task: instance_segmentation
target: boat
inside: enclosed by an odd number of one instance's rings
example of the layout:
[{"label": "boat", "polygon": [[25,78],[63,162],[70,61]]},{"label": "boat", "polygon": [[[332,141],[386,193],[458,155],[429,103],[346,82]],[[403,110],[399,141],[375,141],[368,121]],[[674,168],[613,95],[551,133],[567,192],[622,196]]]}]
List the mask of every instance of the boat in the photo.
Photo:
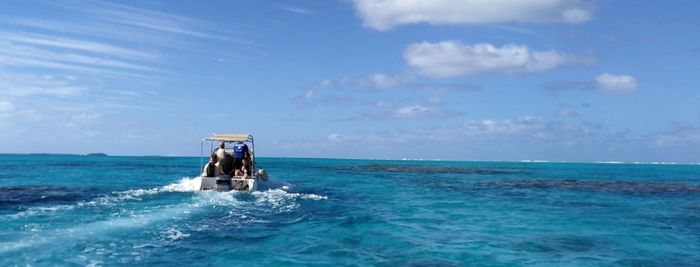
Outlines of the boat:
[{"label": "boat", "polygon": [[[214,133],[210,137],[202,139],[200,149],[201,157],[200,162],[200,166],[205,166],[204,158],[215,152],[221,142],[225,144],[224,151],[230,155],[233,155],[233,145],[240,142],[246,144],[250,154],[251,174],[247,177],[242,177],[225,175],[221,175],[213,177],[207,177],[203,172],[200,176],[201,180],[200,190],[230,191],[234,190],[239,191],[253,191],[257,190],[259,183],[267,180],[267,174],[263,169],[256,166],[254,139],[252,135],[248,134],[218,134]],[[205,146],[208,142],[209,146],[208,153],[204,155]]]}]

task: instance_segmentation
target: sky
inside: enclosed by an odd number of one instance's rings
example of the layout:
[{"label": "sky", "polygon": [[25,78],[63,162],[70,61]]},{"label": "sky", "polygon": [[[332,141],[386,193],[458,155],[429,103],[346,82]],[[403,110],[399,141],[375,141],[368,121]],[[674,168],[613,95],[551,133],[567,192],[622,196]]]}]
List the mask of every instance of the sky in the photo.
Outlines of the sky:
[{"label": "sky", "polygon": [[700,2],[692,0],[654,1],[592,0],[436,0],[244,1],[42,1],[0,0],[0,153],[83,153],[102,152],[112,155],[200,155],[200,140],[214,133],[249,133],[255,136],[257,156],[388,159],[700,162]]}]

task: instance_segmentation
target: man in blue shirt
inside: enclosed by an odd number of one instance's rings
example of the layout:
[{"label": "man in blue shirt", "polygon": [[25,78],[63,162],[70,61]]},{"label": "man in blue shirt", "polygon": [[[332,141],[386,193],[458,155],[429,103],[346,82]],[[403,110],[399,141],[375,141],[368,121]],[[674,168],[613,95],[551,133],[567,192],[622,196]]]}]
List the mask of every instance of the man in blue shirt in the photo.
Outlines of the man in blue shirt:
[{"label": "man in blue shirt", "polygon": [[234,166],[234,170],[238,170],[241,169],[242,165],[242,161],[244,158],[250,161],[250,153],[248,147],[245,143],[239,141],[234,144],[233,147]]}]

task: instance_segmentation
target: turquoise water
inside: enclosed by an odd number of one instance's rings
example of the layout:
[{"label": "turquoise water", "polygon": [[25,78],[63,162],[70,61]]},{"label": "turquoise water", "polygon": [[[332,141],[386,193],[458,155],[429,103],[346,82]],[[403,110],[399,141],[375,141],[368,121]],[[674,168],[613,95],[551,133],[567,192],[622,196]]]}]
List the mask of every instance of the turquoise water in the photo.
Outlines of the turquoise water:
[{"label": "turquoise water", "polygon": [[100,157],[21,155],[0,155],[0,266],[29,265],[94,265],[138,265],[161,266],[186,265],[220,266],[243,265],[281,266],[338,265],[363,266],[478,266],[549,265],[589,266],[612,265],[635,266],[700,266],[700,165],[653,165],[552,163],[381,161],[357,160],[266,158],[258,159],[272,177],[258,192],[197,192],[200,159],[185,157]]}]

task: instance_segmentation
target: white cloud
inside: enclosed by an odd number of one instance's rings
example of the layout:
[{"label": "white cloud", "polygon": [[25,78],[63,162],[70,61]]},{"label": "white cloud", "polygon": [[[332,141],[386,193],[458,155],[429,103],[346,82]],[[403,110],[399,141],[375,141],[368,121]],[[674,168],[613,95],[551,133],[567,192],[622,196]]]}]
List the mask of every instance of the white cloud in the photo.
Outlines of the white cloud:
[{"label": "white cloud", "polygon": [[438,96],[430,96],[428,99],[428,101],[429,103],[437,105],[437,104],[441,104],[442,102],[442,98]]},{"label": "white cloud", "polygon": [[688,124],[673,124],[671,130],[666,132],[657,133],[652,135],[648,138],[651,143],[655,146],[660,147],[677,147],[700,146],[700,126],[696,125]]},{"label": "white cloud", "polygon": [[314,98],[318,91],[331,86],[334,84],[334,80],[325,79],[313,85],[304,93],[303,97],[300,98],[301,101],[306,103],[312,101],[313,97]]},{"label": "white cloud", "polygon": [[389,30],[400,25],[418,23],[441,24],[472,24],[516,22],[525,23],[553,23],[557,22],[572,23],[577,23],[589,20],[592,16],[591,8],[579,0],[520,0],[516,1],[508,0],[354,0],[354,6],[364,25],[382,31]]},{"label": "white cloud", "polygon": [[398,108],[394,113],[394,116],[398,118],[414,118],[425,117],[430,116],[435,114],[435,111],[433,109],[419,105],[414,105],[412,106],[407,106]]},{"label": "white cloud", "polygon": [[546,119],[539,117],[525,116],[520,118],[505,120],[471,120],[464,123],[462,127],[463,133],[468,136],[475,137],[493,137],[519,135],[530,135],[533,137],[544,137],[550,122]]},{"label": "white cloud", "polygon": [[628,92],[634,92],[638,89],[638,85],[637,81],[634,77],[626,75],[615,75],[607,73],[603,73],[595,78],[595,81],[598,89],[604,92],[616,93],[617,92],[623,93]]},{"label": "white cloud", "polygon": [[413,81],[414,77],[409,74],[391,74],[376,73],[362,76],[347,76],[336,79],[324,79],[312,85],[305,91],[303,95],[299,96],[294,99],[298,106],[306,106],[323,102],[336,104],[340,102],[355,102],[365,104],[369,104],[374,101],[365,101],[353,96],[328,96],[333,93],[326,93],[324,97],[319,97],[319,92],[331,89],[334,91],[340,91],[344,88],[375,90],[373,89],[387,89],[401,86]]},{"label": "white cloud", "polygon": [[5,113],[10,112],[14,110],[14,106],[11,102],[2,100],[1,102],[0,100],[0,113]]},{"label": "white cloud", "polygon": [[328,135],[327,139],[332,142],[346,142],[354,140],[356,140],[350,136],[343,134],[335,133],[331,133],[333,134]]},{"label": "white cloud", "polygon": [[[554,136],[558,136],[554,133],[548,134],[551,131],[559,131],[556,127],[551,126],[552,122],[544,118],[538,117],[525,116],[520,118],[501,120],[468,120],[459,125],[456,125],[418,130],[395,130],[384,132],[373,132],[359,133],[355,135],[354,140],[360,140],[368,142],[373,141],[381,143],[399,143],[421,141],[440,141],[471,142],[489,140],[509,140],[514,138],[518,140],[522,138],[533,139],[544,139]],[[336,142],[343,142],[348,140],[344,138],[334,138],[346,136],[338,133],[333,139]],[[420,113],[421,108],[409,108],[406,111],[415,110]]]},{"label": "white cloud", "polygon": [[485,43],[469,45],[454,41],[444,41],[437,43],[422,42],[409,45],[404,52],[404,57],[408,65],[417,70],[420,74],[432,77],[451,77],[487,73],[528,73],[545,71],[568,64],[584,63],[591,59],[569,55],[558,51],[532,51],[526,46],[510,44],[499,47]]},{"label": "white cloud", "polygon": [[81,124],[86,124],[94,122],[100,119],[101,115],[102,114],[92,113],[78,113],[80,114],[75,114],[71,116],[71,120],[76,123]]},{"label": "white cloud", "polygon": [[23,109],[19,107],[12,102],[5,100],[0,100],[0,135],[7,134],[6,131],[20,131],[25,128],[23,123],[28,121],[35,122],[41,119],[42,116],[34,109]]},{"label": "white cloud", "polygon": [[[578,145],[589,146],[593,144],[618,141],[623,142],[617,134],[598,124],[584,122],[576,123],[569,123],[551,118],[530,116],[522,116],[517,118],[496,120],[487,119],[475,120],[467,120],[460,124],[409,130],[405,129],[380,132],[371,131],[363,133],[356,133],[353,139],[367,142],[390,143],[400,143],[420,141],[447,142],[454,144],[494,142],[500,145],[504,143],[516,143],[520,145],[531,144],[538,144],[538,146],[567,146]],[[337,142],[346,141],[338,137]]]},{"label": "white cloud", "polygon": [[89,90],[80,85],[76,85],[74,81],[53,76],[29,74],[25,73],[6,72],[0,73],[0,95],[5,95],[21,97],[37,95],[50,95],[63,97],[80,95]]},{"label": "white cloud", "polygon": [[348,85],[371,89],[384,89],[402,85],[408,82],[413,81],[414,77],[408,74],[393,74],[395,75],[379,73],[375,73],[370,75],[355,77],[351,77],[347,76],[339,80],[339,83],[343,85]]},{"label": "white cloud", "polygon": [[410,119],[441,118],[446,118],[461,114],[461,112],[451,110],[447,108],[434,105],[425,106],[421,104],[401,106],[394,108],[394,103],[387,101],[380,101],[374,106],[381,109],[363,113],[357,116],[346,119],[346,120],[351,121],[383,120]]},{"label": "white cloud", "polygon": [[384,100],[376,102],[376,107],[383,108],[390,108],[394,107],[394,103],[391,101],[387,100]]},{"label": "white cloud", "polygon": [[571,108],[567,107],[559,107],[554,113],[555,116],[561,118],[568,118],[575,117],[579,116],[579,113],[575,110]]}]

